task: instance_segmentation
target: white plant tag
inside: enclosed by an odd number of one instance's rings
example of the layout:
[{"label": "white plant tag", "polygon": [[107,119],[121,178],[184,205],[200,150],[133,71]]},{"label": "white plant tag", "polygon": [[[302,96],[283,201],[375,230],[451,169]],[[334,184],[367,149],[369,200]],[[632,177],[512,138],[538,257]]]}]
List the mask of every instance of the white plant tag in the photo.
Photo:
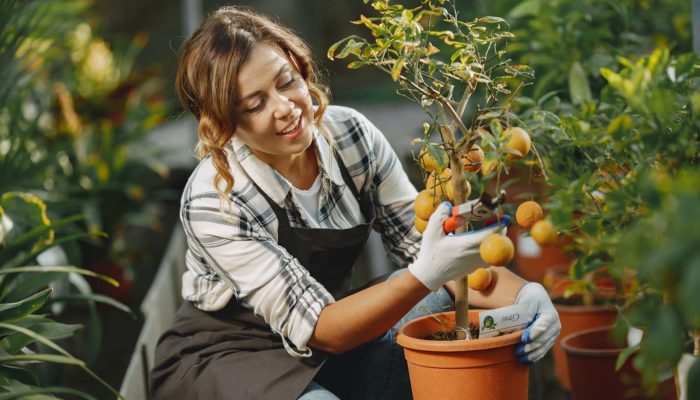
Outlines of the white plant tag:
[{"label": "white plant tag", "polygon": [[528,311],[527,307],[520,305],[512,305],[491,310],[484,310],[479,313],[479,325],[480,327],[479,338],[487,338],[514,332],[525,328],[534,316]]}]

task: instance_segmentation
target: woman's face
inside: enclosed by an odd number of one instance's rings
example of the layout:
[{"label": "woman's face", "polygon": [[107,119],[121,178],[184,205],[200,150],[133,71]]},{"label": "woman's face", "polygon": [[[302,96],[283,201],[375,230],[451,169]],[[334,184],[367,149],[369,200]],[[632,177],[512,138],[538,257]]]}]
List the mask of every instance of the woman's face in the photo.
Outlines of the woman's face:
[{"label": "woman's face", "polygon": [[246,62],[239,71],[237,91],[240,95],[237,107],[238,116],[236,129],[234,134],[260,158],[269,163],[286,159],[290,160],[303,153],[310,147],[313,137],[311,127],[313,120],[313,107],[307,84],[295,66],[280,48],[273,44],[262,43],[255,46]]}]

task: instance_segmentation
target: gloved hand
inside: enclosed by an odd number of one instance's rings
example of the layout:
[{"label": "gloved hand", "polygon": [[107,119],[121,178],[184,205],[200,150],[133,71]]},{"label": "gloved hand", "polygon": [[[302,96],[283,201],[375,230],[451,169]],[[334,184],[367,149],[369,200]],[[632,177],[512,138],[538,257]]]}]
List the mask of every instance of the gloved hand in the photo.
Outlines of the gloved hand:
[{"label": "gloved hand", "polygon": [[535,282],[528,282],[520,290],[515,300],[515,304],[525,305],[534,317],[530,324],[521,337],[521,343],[516,346],[516,354],[519,360],[524,363],[531,364],[541,359],[554,344],[560,332],[561,326],[558,314],[547,293],[543,286]]},{"label": "gloved hand", "polygon": [[502,218],[498,224],[494,224],[478,230],[456,235],[446,235],[443,229],[443,223],[448,217],[451,211],[451,205],[447,202],[442,202],[431,216],[424,232],[420,250],[415,261],[408,266],[409,271],[422,283],[432,291],[436,291],[446,282],[468,274],[487,264],[480,258],[479,246],[486,237],[502,228],[505,232],[505,226],[509,221],[508,217]]}]

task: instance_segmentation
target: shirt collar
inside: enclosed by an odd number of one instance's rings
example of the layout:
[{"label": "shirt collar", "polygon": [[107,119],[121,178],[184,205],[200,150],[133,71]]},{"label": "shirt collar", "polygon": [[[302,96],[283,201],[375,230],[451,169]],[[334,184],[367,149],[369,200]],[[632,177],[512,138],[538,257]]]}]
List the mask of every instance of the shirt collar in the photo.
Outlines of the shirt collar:
[{"label": "shirt collar", "polygon": [[[272,199],[278,205],[283,206],[288,195],[291,189],[291,184],[268,164],[264,162],[254,155],[250,148],[242,142],[234,135],[231,141],[231,145],[233,152],[233,156],[254,183]],[[328,180],[337,186],[345,186],[338,164],[337,158],[332,155],[330,145],[315,124],[311,127],[314,139],[313,143],[316,147],[318,158],[318,164],[322,182],[325,183],[322,187],[327,188]]]}]

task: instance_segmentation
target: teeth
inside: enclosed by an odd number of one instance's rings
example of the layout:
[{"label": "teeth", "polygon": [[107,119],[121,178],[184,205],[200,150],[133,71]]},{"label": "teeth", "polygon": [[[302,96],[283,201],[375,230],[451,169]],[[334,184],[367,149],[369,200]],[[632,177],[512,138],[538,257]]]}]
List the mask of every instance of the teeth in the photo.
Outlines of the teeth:
[{"label": "teeth", "polygon": [[298,126],[300,122],[300,120],[298,120],[296,124],[287,130],[280,132],[280,134],[286,134],[296,129]]}]

